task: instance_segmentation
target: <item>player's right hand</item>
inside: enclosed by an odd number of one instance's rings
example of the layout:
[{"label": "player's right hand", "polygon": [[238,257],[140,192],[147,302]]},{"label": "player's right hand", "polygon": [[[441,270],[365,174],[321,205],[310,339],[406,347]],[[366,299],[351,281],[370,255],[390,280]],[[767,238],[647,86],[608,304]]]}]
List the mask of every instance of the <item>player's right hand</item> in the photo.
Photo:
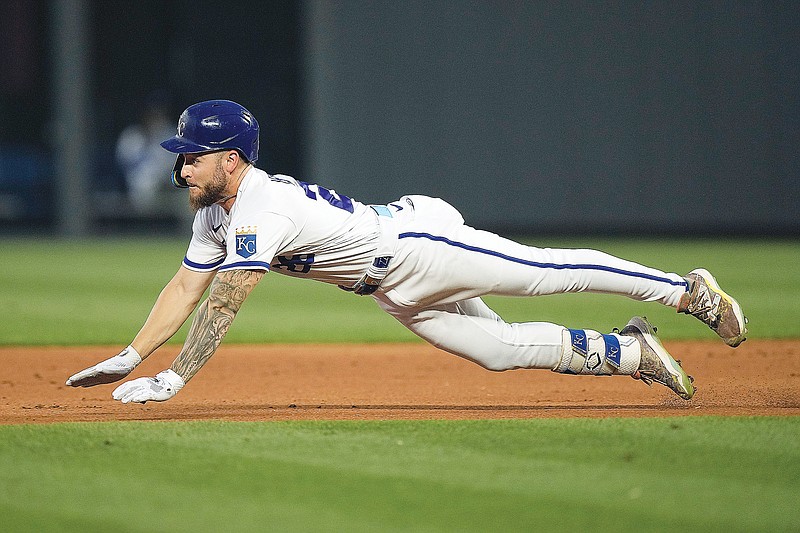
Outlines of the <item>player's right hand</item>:
[{"label": "player's right hand", "polygon": [[125,404],[130,403],[139,403],[143,404],[149,401],[155,401],[162,402],[168,400],[174,396],[184,387],[185,383],[184,379],[170,368],[161,372],[152,378],[148,377],[144,377],[123,383],[113,391],[112,396],[115,400],[118,400]]},{"label": "player's right hand", "polygon": [[125,377],[138,366],[142,359],[138,353],[132,346],[129,346],[117,355],[79,372],[68,378],[65,385],[76,387],[88,387],[115,382]]}]

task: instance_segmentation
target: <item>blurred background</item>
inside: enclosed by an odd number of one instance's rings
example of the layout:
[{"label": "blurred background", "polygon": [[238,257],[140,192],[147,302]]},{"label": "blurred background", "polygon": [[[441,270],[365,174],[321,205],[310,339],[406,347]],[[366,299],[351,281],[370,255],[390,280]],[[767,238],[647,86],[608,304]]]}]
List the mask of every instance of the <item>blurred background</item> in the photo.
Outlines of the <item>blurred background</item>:
[{"label": "blurred background", "polygon": [[420,0],[402,1],[347,1],[75,0],[0,0],[0,231],[8,235],[35,232],[72,236],[136,233],[187,234],[189,212],[183,191],[171,189],[168,176],[174,159],[157,145],[173,134],[179,113],[193,102],[216,98],[233,99],[253,111],[262,126],[260,168],[322,184],[367,203],[385,203],[405,194],[422,193],[445,198],[461,210],[469,224],[508,234],[715,235],[798,236],[800,225],[800,1],[621,2]]}]

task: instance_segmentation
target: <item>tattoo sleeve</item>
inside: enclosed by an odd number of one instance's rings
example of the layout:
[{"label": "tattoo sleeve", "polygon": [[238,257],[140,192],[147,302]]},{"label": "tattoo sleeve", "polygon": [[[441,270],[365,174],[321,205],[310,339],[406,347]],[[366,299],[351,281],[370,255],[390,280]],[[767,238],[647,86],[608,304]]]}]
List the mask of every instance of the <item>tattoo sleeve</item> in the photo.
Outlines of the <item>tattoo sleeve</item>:
[{"label": "tattoo sleeve", "polygon": [[221,342],[245,299],[264,275],[264,271],[232,270],[217,274],[211,284],[208,298],[200,305],[193,321],[183,348],[171,366],[172,370],[179,374],[187,383],[213,355]]}]

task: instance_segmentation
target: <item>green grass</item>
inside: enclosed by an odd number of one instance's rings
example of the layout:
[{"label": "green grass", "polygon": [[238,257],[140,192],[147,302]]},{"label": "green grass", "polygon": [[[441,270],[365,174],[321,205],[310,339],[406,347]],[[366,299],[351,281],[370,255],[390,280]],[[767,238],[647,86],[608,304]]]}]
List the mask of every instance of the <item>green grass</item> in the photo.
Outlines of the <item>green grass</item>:
[{"label": "green grass", "polygon": [[[112,239],[76,241],[35,238],[0,241],[0,305],[4,310],[4,319],[0,325],[0,345],[88,344],[126,344],[140,328],[160,290],[175,272],[185,252],[186,242],[176,240]],[[706,266],[741,303],[750,319],[750,338],[800,338],[800,268],[800,241],[728,240],[574,240],[534,242],[539,246],[591,247],[664,270],[684,273],[698,266]],[[417,338],[379,310],[371,298],[356,297],[331,286],[269,274],[247,301],[226,338],[227,343],[298,342],[413,342]],[[603,332],[622,325],[634,314],[645,314],[659,327],[663,339],[711,339],[714,335],[702,324],[657,304],[636,302],[623,298],[604,295],[574,294],[531,298],[486,298],[490,305],[508,321],[550,321],[573,327],[589,327]],[[173,342],[184,341],[187,325],[175,337]]]},{"label": "green grass", "polygon": [[800,418],[689,418],[661,419],[588,419],[448,422],[116,423],[0,427],[0,511],[6,531],[545,531],[790,531],[800,529],[800,450],[795,439],[800,431]]}]

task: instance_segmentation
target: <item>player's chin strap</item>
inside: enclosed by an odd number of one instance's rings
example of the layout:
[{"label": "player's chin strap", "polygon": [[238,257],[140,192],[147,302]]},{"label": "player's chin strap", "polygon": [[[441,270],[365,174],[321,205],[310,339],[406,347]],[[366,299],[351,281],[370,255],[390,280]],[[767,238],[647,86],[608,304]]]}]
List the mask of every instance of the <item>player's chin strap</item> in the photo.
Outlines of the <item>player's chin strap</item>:
[{"label": "player's chin strap", "polygon": [[352,287],[338,286],[344,290],[353,292],[359,295],[370,295],[376,291],[387,274],[389,269],[389,265],[395,253],[398,237],[396,220],[387,206],[379,205],[370,205],[377,215],[380,232],[380,238],[374,259],[362,278]]}]

